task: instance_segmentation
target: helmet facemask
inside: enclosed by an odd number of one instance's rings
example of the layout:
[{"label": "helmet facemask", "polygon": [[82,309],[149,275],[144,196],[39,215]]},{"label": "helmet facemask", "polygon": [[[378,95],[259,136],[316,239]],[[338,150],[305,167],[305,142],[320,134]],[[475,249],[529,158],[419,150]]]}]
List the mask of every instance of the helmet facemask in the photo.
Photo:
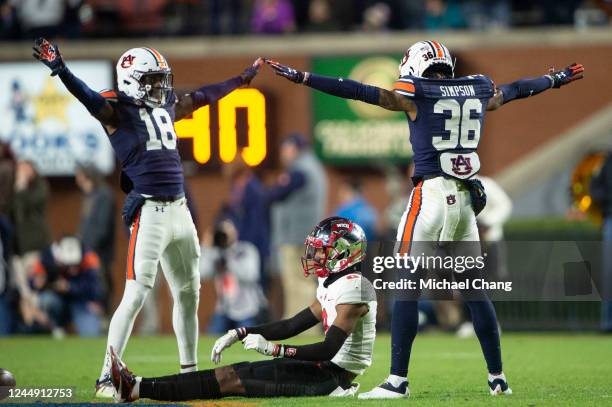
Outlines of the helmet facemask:
[{"label": "helmet facemask", "polygon": [[143,93],[142,100],[148,106],[154,108],[164,106],[169,100],[171,93],[173,90],[173,76],[169,69],[168,71],[140,73],[142,72],[134,72],[133,76],[138,80],[140,86],[139,90]]},{"label": "helmet facemask", "polygon": [[327,254],[325,249],[321,247],[317,247],[314,245],[306,244],[305,249],[304,255],[302,257],[302,263],[304,274],[307,277],[313,274],[317,275],[319,277],[325,277],[330,273],[326,269]]}]

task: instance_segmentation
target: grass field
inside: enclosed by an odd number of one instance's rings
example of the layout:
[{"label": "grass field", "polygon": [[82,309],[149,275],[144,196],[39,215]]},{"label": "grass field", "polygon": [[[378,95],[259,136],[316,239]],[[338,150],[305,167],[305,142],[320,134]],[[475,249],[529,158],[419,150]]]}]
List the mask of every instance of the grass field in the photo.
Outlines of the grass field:
[{"label": "grass field", "polygon": [[[259,405],[264,406],[345,406],[359,403],[368,406],[402,405],[408,403],[415,406],[454,405],[464,406],[493,405],[526,406],[612,405],[612,338],[593,335],[537,334],[505,334],[502,339],[506,375],[514,392],[512,396],[495,398],[488,395],[484,362],[476,339],[462,339],[440,334],[430,334],[417,337],[412,359],[410,377],[411,396],[409,401],[404,400],[387,402],[373,401],[362,402],[355,399],[310,398],[278,399],[245,399],[237,398],[220,401],[194,403],[200,405],[223,406]],[[0,340],[0,367],[10,370],[15,376],[19,387],[71,386],[76,388],[76,401],[93,401],[93,383],[99,372],[105,340],[69,338],[59,342],[44,337],[19,337]],[[177,364],[176,344],[173,337],[134,337],[130,341],[124,358],[131,370],[140,375],[159,375],[175,373]],[[380,335],[377,339],[373,365],[359,380],[364,391],[379,383],[387,375],[389,363],[389,335]],[[238,344],[224,353],[224,363],[259,359],[255,354],[244,351]],[[202,337],[199,348],[200,368],[210,368],[209,353],[214,338]],[[304,337],[300,342],[313,341]]]}]

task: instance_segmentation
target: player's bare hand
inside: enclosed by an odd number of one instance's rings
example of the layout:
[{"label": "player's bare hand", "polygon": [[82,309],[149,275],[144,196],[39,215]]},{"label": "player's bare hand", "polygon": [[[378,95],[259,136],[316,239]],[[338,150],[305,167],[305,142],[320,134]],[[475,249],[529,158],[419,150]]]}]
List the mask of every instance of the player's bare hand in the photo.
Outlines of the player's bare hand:
[{"label": "player's bare hand", "polygon": [[242,82],[242,84],[247,85],[251,84],[250,83],[257,74],[259,69],[262,65],[263,65],[264,61],[261,57],[256,59],[252,65],[244,70],[240,75]]},{"label": "player's bare hand", "polygon": [[54,76],[62,72],[66,68],[58,47],[44,38],[39,38],[34,41],[33,52],[33,57],[40,61],[51,69],[51,76]]},{"label": "player's bare hand", "polygon": [[281,349],[281,345],[270,342],[265,339],[262,335],[256,334],[249,334],[242,340],[244,345],[244,350],[254,350],[264,355],[269,356],[273,356],[275,357],[279,355]]},{"label": "player's bare hand", "polygon": [[553,82],[553,88],[559,88],[572,82],[583,78],[584,68],[582,64],[573,63],[563,70],[559,71],[554,71],[554,68],[551,68],[548,75]]},{"label": "player's bare hand", "polygon": [[306,75],[305,73],[285,65],[283,65],[276,61],[265,58],[265,63],[271,67],[277,75],[284,77],[289,80],[296,83],[304,83]]},{"label": "player's bare hand", "polygon": [[232,345],[239,340],[238,331],[234,329],[232,329],[218,339],[215,343],[212,349],[211,356],[211,361],[216,364],[220,363],[222,357],[221,355],[224,350]]}]

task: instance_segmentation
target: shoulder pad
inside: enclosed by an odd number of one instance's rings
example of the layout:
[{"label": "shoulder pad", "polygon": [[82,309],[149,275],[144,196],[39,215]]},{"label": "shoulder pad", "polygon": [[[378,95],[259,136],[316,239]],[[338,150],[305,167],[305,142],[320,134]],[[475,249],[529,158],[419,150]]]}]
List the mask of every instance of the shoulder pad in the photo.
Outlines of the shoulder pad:
[{"label": "shoulder pad", "polygon": [[405,96],[414,97],[416,91],[414,81],[411,77],[407,76],[398,78],[394,85],[394,90],[395,92]]},{"label": "shoulder pad", "polygon": [[104,97],[106,100],[111,101],[116,101],[118,100],[118,96],[116,92],[113,90],[104,90],[100,92],[100,95]]}]

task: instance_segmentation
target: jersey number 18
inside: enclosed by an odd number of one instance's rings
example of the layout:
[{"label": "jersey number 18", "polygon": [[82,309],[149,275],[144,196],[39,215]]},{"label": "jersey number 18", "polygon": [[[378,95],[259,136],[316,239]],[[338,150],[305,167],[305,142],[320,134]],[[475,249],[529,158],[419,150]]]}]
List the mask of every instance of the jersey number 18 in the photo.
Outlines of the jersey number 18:
[{"label": "jersey number 18", "polygon": [[[146,144],[146,151],[162,149],[162,144],[165,149],[176,149],[177,138],[172,120],[168,112],[161,108],[154,108],[149,115],[146,108],[140,108],[139,113],[141,118],[145,123],[149,138]],[[156,129],[153,123],[153,119],[158,128]]]}]

